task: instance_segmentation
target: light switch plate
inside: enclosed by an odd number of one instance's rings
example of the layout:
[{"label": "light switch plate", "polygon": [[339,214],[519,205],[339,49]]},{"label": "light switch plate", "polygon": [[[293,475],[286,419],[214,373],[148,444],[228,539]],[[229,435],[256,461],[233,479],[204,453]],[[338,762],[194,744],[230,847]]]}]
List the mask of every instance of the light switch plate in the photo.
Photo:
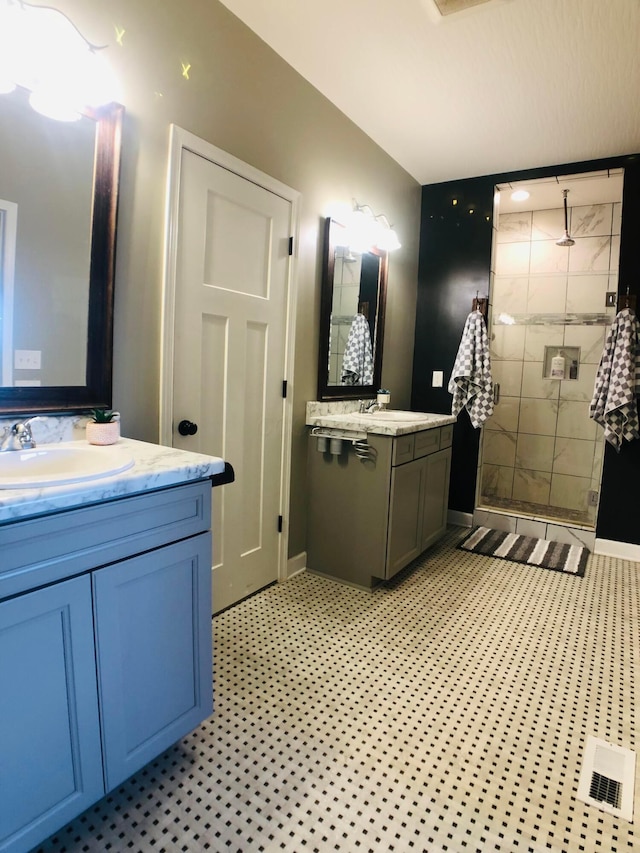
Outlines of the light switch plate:
[{"label": "light switch plate", "polygon": [[41,367],[41,350],[14,350],[14,369],[21,370],[39,370]]},{"label": "light switch plate", "polygon": [[437,387],[443,387],[443,371],[434,370],[432,373],[432,387],[436,388]]}]

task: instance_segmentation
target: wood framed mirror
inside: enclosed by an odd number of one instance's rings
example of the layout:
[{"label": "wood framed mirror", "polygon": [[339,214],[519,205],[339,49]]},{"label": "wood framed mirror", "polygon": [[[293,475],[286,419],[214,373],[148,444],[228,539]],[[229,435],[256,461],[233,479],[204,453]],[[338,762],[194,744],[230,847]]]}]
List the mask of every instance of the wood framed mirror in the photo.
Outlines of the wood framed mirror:
[{"label": "wood framed mirror", "polygon": [[5,166],[0,177],[0,305],[2,309],[0,348],[2,367],[0,391],[0,414],[83,411],[92,408],[112,406],[113,302],[117,203],[123,107],[115,103],[85,114],[75,123],[56,122],[35,112],[28,104],[28,93],[20,88],[0,98],[0,162]]},{"label": "wood framed mirror", "polygon": [[354,252],[349,246],[347,229],[337,221],[327,217],[324,228],[324,247],[322,275],[318,380],[318,400],[340,400],[375,396],[381,383],[388,261],[387,252],[370,251],[363,253]]}]

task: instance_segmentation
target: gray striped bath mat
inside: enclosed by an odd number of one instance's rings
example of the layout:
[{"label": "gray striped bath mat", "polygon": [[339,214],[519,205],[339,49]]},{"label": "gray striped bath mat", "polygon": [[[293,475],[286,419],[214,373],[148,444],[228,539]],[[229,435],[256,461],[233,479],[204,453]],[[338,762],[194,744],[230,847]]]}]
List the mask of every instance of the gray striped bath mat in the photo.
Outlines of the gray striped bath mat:
[{"label": "gray striped bath mat", "polygon": [[580,577],[584,576],[586,565],[590,552],[586,547],[566,544],[479,526],[472,531],[457,547],[478,554],[500,558],[548,569],[569,573]]}]

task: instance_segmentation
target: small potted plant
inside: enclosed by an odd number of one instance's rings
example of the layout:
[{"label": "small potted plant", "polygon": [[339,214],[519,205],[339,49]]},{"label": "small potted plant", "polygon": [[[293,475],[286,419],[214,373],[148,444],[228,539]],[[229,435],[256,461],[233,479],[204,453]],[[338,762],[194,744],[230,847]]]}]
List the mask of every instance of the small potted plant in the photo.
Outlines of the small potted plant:
[{"label": "small potted plant", "polygon": [[120,413],[115,411],[103,409],[93,409],[91,412],[91,418],[86,425],[86,438],[89,443],[95,445],[110,445],[116,443],[120,437]]}]

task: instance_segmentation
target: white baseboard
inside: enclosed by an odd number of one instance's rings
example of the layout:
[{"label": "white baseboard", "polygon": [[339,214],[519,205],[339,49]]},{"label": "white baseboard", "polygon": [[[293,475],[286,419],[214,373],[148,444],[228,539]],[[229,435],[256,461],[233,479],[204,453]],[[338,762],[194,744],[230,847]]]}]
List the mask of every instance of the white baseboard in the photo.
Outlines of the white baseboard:
[{"label": "white baseboard", "polygon": [[455,525],[469,528],[473,526],[473,514],[460,511],[448,510],[447,519],[447,523]]},{"label": "white baseboard", "polygon": [[306,552],[302,552],[288,559],[286,569],[286,575],[285,580],[306,569],[306,562],[307,556]]},{"label": "white baseboard", "polygon": [[640,545],[612,540],[595,538],[594,553],[600,555],[620,558],[637,562],[640,562]]}]

